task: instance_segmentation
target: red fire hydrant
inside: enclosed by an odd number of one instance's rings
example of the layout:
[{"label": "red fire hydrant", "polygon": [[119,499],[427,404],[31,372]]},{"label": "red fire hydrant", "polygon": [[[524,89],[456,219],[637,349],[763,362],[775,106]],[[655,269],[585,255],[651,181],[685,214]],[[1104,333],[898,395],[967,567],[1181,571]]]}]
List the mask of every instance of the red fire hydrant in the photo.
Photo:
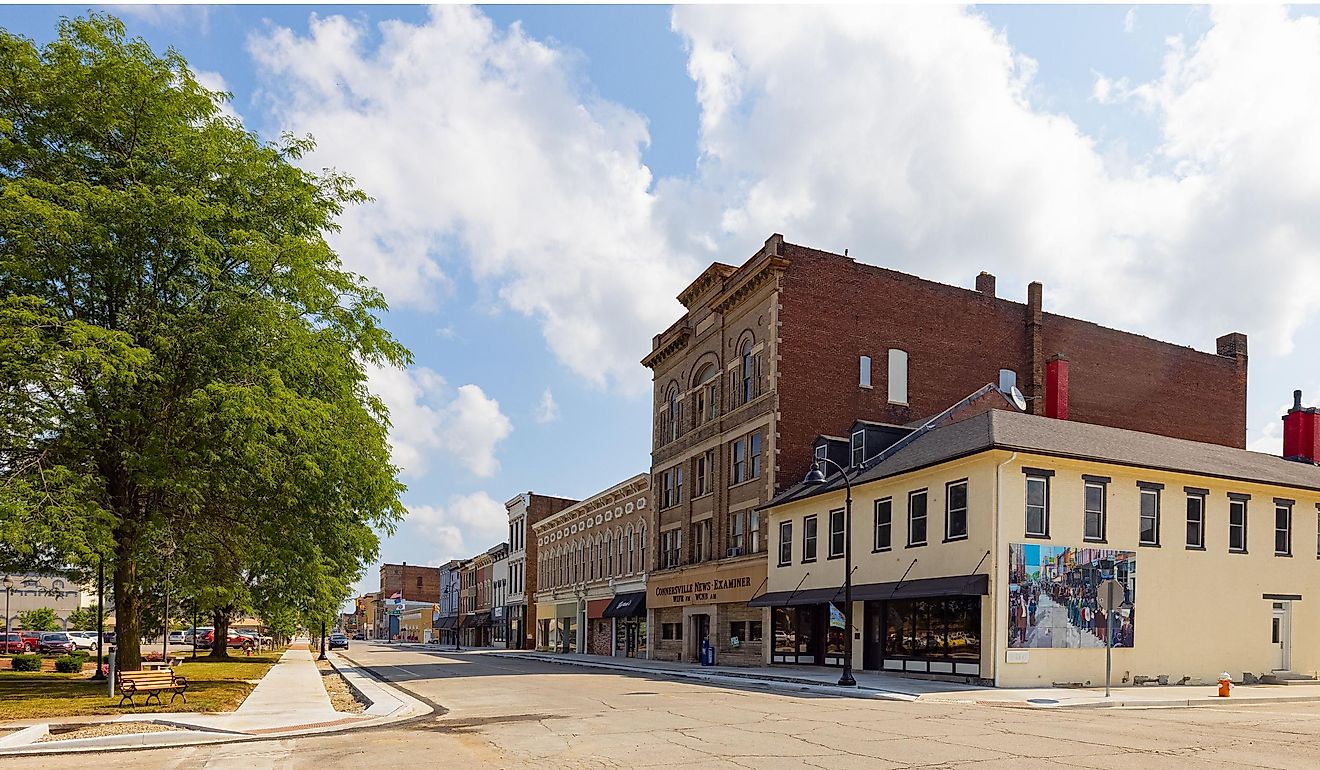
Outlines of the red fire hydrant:
[{"label": "red fire hydrant", "polygon": [[1230,697],[1230,690],[1232,686],[1232,681],[1230,676],[1226,671],[1220,675],[1218,682],[1219,686],[1218,691],[1218,697]]}]

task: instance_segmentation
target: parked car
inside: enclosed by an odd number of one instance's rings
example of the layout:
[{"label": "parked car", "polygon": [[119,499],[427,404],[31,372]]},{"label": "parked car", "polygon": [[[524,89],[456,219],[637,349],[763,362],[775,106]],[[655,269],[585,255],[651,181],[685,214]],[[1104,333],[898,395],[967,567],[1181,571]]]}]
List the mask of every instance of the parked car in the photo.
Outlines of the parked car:
[{"label": "parked car", "polygon": [[96,645],[97,635],[95,631],[70,631],[65,633],[67,633],[78,649],[86,650],[90,651],[95,649]]},{"label": "parked car", "polygon": [[183,631],[177,630],[169,633],[168,641],[172,645],[181,645],[185,644],[185,635]]},{"label": "parked car", "polygon": [[[241,648],[250,638],[232,630],[227,638],[226,646],[230,648]],[[212,629],[203,634],[199,631],[199,640],[196,645],[200,649],[209,649],[214,645],[215,639],[215,630]]]},{"label": "parked car", "polygon": [[345,634],[339,633],[332,633],[329,637],[329,646],[330,650],[339,649],[349,650],[349,639]]},{"label": "parked car", "polygon": [[365,639],[364,634],[360,633],[357,633],[352,636],[352,640],[364,641]]},{"label": "parked car", "polygon": [[73,652],[76,647],[74,643],[67,633],[63,632],[48,632],[41,635],[38,651],[42,653],[53,654],[68,654]]},{"label": "parked car", "polygon": [[22,654],[29,651],[22,637],[16,633],[3,634],[3,639],[0,639],[0,653],[7,654]]},{"label": "parked car", "polygon": [[213,631],[213,627],[209,626],[198,626],[195,630],[196,633],[194,634],[194,629],[190,627],[182,632],[184,644],[194,644],[194,636],[200,641],[208,632]]},{"label": "parked car", "polygon": [[20,631],[19,634],[27,648],[28,652],[35,652],[39,649],[42,633],[35,631]]}]

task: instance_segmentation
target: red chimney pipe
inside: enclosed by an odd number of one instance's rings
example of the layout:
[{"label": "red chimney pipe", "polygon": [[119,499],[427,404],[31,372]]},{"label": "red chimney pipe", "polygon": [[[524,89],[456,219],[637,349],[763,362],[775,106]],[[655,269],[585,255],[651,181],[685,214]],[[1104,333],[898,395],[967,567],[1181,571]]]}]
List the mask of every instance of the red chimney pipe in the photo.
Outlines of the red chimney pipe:
[{"label": "red chimney pipe", "polygon": [[1069,384],[1069,362],[1067,358],[1056,353],[1046,361],[1045,384],[1045,416],[1063,420],[1068,420]]},{"label": "red chimney pipe", "polygon": [[1301,399],[1302,395],[1300,390],[1294,390],[1294,406],[1283,416],[1284,426],[1283,455],[1285,459],[1317,465],[1320,457],[1320,410],[1314,407],[1306,408],[1302,406]]}]

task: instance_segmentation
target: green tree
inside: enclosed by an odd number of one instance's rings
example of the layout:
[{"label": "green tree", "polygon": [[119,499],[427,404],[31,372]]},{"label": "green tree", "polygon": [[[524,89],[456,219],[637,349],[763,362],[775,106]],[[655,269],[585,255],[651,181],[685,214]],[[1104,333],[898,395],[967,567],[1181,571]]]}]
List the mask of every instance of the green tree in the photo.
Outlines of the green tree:
[{"label": "green tree", "polygon": [[81,607],[74,610],[69,614],[67,622],[70,629],[77,630],[95,630],[97,627],[97,617],[98,607],[95,603],[87,607]]},{"label": "green tree", "polygon": [[44,607],[18,613],[18,625],[22,630],[39,631],[56,631],[61,629],[61,625],[53,609]]},{"label": "green tree", "polygon": [[171,579],[172,603],[184,599],[217,618],[241,611],[268,582],[292,606],[321,600],[325,575],[336,569],[354,576],[377,551],[376,531],[390,531],[402,514],[396,470],[389,461],[386,409],[366,388],[366,365],[406,365],[410,356],[378,324],[384,298],[343,266],[325,239],[345,205],[365,200],[349,178],[332,171],[310,173],[294,165],[312,146],[310,138],[266,143],[220,111],[225,95],[203,89],[175,50],[158,55],[113,17],[98,14],[60,22],[57,40],[43,47],[0,30],[0,475],[0,541],[14,557],[93,565],[100,555],[112,571],[120,666],[137,668],[144,609]]}]

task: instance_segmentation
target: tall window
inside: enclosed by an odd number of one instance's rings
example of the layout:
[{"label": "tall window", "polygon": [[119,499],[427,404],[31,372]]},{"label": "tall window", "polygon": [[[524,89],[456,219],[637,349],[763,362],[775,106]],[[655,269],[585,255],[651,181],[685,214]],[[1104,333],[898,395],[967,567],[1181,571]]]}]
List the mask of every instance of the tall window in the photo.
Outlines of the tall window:
[{"label": "tall window", "polygon": [[830,468],[824,461],[828,455],[828,444],[822,444],[814,447],[814,465],[823,473],[828,476],[831,472]]},{"label": "tall window", "polygon": [[968,536],[968,480],[961,480],[946,484],[946,506],[945,541],[964,539]]},{"label": "tall window", "polygon": [[670,391],[669,398],[669,433],[668,437],[670,441],[677,439],[679,432],[679,428],[681,413],[681,404],[677,387],[673,387]]},{"label": "tall window", "polygon": [[817,548],[817,539],[818,517],[815,515],[805,516],[803,530],[802,562],[811,562],[816,560]]},{"label": "tall window", "polygon": [[859,387],[872,388],[871,377],[871,370],[872,366],[871,357],[862,355],[859,360]]},{"label": "tall window", "polygon": [[635,561],[635,548],[634,534],[630,529],[627,533],[627,573],[631,575],[634,571]]},{"label": "tall window", "polygon": [[616,567],[614,553],[614,544],[612,534],[607,533],[605,541],[605,545],[607,564],[607,570],[606,575],[614,575]]},{"label": "tall window", "polygon": [[710,464],[712,453],[709,451],[695,458],[694,489],[694,497],[700,497],[710,492],[708,481],[708,475],[710,468]]},{"label": "tall window", "polygon": [[603,578],[606,574],[605,570],[606,566],[606,554],[609,547],[607,541],[603,543],[598,537],[595,543],[597,564],[597,574]]},{"label": "tall window", "polygon": [[888,401],[892,403],[908,404],[908,355],[905,351],[892,348],[889,352],[888,367]]},{"label": "tall window", "polygon": [[740,352],[741,362],[741,403],[748,403],[755,397],[755,358],[752,352],[752,340],[748,339],[744,342]]},{"label": "tall window", "polygon": [[909,493],[909,525],[908,529],[909,535],[908,546],[921,546],[927,543],[928,516],[927,505],[927,493],[925,489]]},{"label": "tall window", "polygon": [[682,529],[673,529],[661,533],[661,548],[664,567],[674,567],[680,564],[682,544]]},{"label": "tall window", "polygon": [[680,465],[674,469],[675,481],[674,488],[675,490],[674,505],[681,504],[683,499],[683,484],[684,468]]},{"label": "tall window", "polygon": [[1229,511],[1229,552],[1247,553],[1247,530],[1248,504],[1249,496],[1230,494]]},{"label": "tall window", "polygon": [[1161,485],[1138,482],[1140,489],[1139,540],[1140,545],[1159,545],[1160,519],[1160,495]]},{"label": "tall window", "polygon": [[1187,495],[1186,510],[1186,547],[1194,549],[1203,549],[1205,545],[1205,502],[1208,490],[1186,488]]},{"label": "tall window", "polygon": [[747,523],[747,536],[749,553],[758,553],[761,551],[759,534],[759,523],[760,515],[759,511],[752,510],[746,513]]},{"label": "tall window", "polygon": [[707,519],[694,524],[694,562],[698,563],[703,562],[711,558],[711,521]]},{"label": "tall window", "polygon": [[750,455],[750,479],[760,478],[761,472],[762,453],[761,449],[762,441],[760,433],[754,433],[749,437]]},{"label": "tall window", "polygon": [[618,554],[617,553],[618,559],[617,564],[618,574],[623,574],[625,563],[625,538],[623,532],[618,532],[616,538]]},{"label": "tall window", "polygon": [[832,510],[829,515],[830,536],[829,543],[829,557],[834,558],[842,556],[845,549],[845,523],[844,510]]},{"label": "tall window", "polygon": [[1040,537],[1049,537],[1049,477],[1054,472],[1035,469],[1023,469],[1027,473],[1026,482],[1026,525],[1025,532],[1027,536]]},{"label": "tall window", "polygon": [[746,545],[746,523],[745,512],[738,512],[731,514],[730,525],[730,546],[731,550],[741,554]]},{"label": "tall window", "polygon": [[779,538],[779,558],[778,562],[779,566],[784,566],[791,563],[792,541],[792,524],[789,520],[780,523]]},{"label": "tall window", "polygon": [[892,546],[892,499],[886,498],[874,501],[874,550],[878,551],[889,550]]},{"label": "tall window", "polygon": [[696,389],[695,398],[696,407],[694,416],[698,424],[704,424],[712,420],[716,415],[716,396],[715,383],[717,370],[714,365],[708,363],[703,366],[694,379],[694,385]]},{"label": "tall window", "polygon": [[1291,530],[1292,508],[1294,501],[1276,498],[1274,501],[1275,505],[1275,539],[1274,552],[1276,556],[1291,556]]},{"label": "tall window", "polygon": [[646,529],[644,525],[639,528],[638,535],[638,551],[639,555],[638,560],[638,567],[640,571],[647,571],[649,562],[646,550]]},{"label": "tall window", "polygon": [[1084,539],[1092,541],[1102,541],[1106,540],[1107,518],[1107,486],[1109,479],[1104,477],[1084,476]]},{"label": "tall window", "polygon": [[661,491],[660,508],[666,508],[682,503],[683,468],[679,466],[662,472],[661,482]]},{"label": "tall window", "polygon": [[864,462],[865,456],[865,434],[863,428],[853,432],[851,435],[850,447],[851,451],[851,467],[855,468],[859,466]]},{"label": "tall window", "polygon": [[733,460],[732,465],[732,483],[737,484],[748,480],[747,447],[747,438],[738,438],[733,444],[732,449]]}]

